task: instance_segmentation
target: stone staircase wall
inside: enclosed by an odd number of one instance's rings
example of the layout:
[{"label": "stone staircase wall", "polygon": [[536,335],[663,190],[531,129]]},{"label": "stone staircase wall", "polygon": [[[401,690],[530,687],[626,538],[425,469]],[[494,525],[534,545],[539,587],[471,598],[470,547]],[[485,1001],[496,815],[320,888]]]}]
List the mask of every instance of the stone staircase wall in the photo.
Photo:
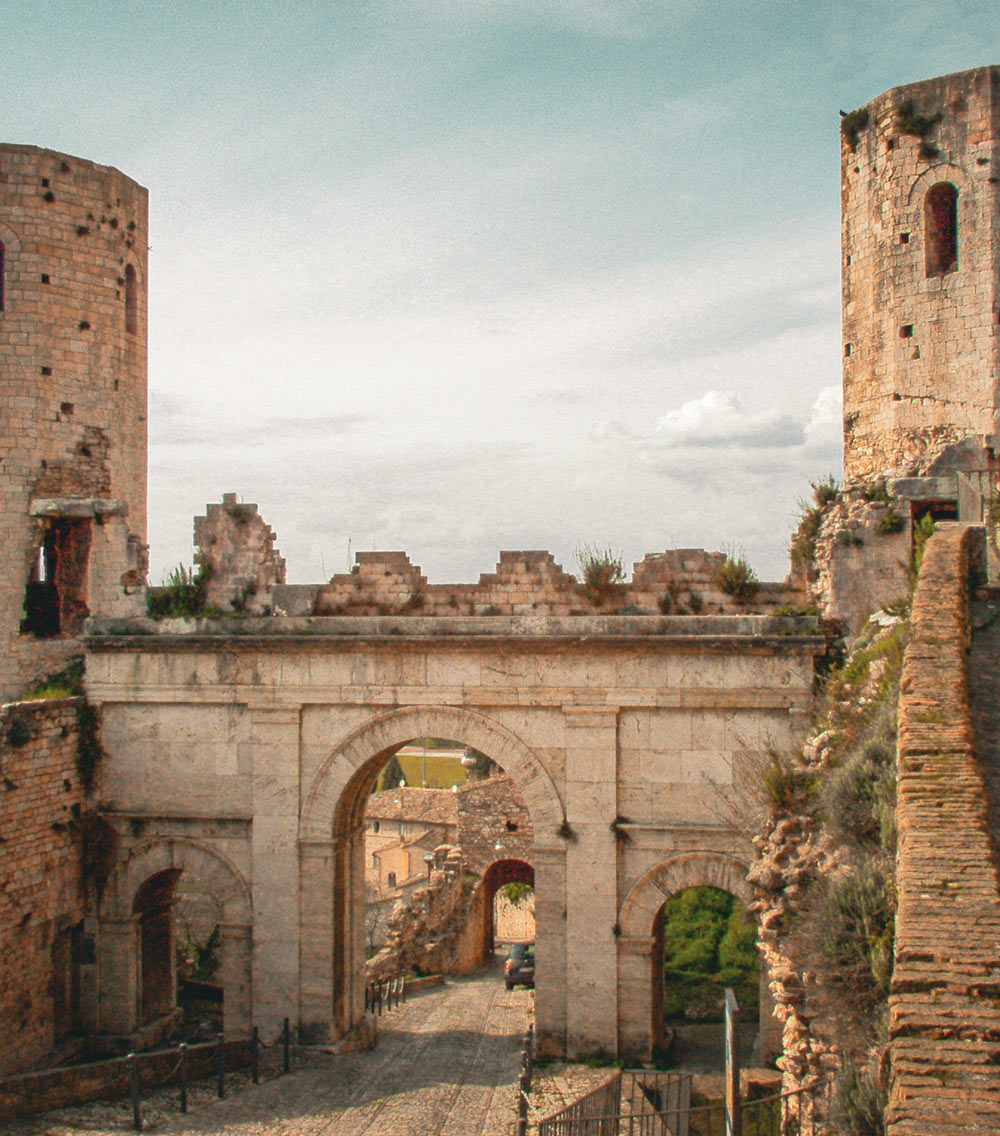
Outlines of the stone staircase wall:
[{"label": "stone staircase wall", "polygon": [[905,656],[899,706],[897,914],[894,969],[889,1004],[891,1083],[887,1125],[889,1136],[937,1136],[1000,1131],[1000,880],[996,850],[989,823],[986,788],[976,752],[970,705],[966,654],[970,641],[968,586],[970,560],[981,551],[982,530],[950,523],[942,526],[927,544],[913,607],[911,635]]}]

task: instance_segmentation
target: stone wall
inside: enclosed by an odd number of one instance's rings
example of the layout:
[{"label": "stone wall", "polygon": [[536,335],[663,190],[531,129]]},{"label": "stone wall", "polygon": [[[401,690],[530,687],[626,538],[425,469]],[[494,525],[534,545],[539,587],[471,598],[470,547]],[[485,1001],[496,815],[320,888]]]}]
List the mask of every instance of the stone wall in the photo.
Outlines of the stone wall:
[{"label": "stone wall", "polygon": [[369,980],[387,979],[413,969],[423,974],[467,974],[481,963],[482,892],[458,848],[442,845],[434,851],[435,861],[427,885],[415,889],[396,905],[388,921],[385,946],[366,964]]},{"label": "stone wall", "polygon": [[[144,570],[146,527],[146,335],[147,191],[115,169],[32,146],[0,145],[0,270],[0,383],[4,413],[0,417],[0,665],[0,699],[17,697],[31,681],[59,667],[77,650],[78,621],[42,638],[20,632],[26,614],[26,591],[48,533],[60,541],[68,530],[89,529],[90,553],[71,585],[81,610],[135,613]],[[34,596],[45,604],[44,588]]]},{"label": "stone wall", "polygon": [[717,575],[727,556],[722,552],[709,553],[701,549],[678,549],[649,555],[633,566],[632,581],[613,585],[597,596],[555,562],[551,554],[546,551],[502,551],[495,572],[482,574],[477,584],[430,584],[404,552],[358,552],[355,571],[337,575],[315,591],[313,612],[317,615],[377,615],[400,614],[444,616],[473,615],[580,615],[592,613],[649,614],[737,614],[744,611],[769,612],[783,605],[801,605],[804,593],[793,584],[761,583],[754,597],[743,600],[722,590]]},{"label": "stone wall", "polygon": [[[945,447],[972,438],[984,468],[994,443],[998,346],[996,331],[998,191],[995,148],[1000,131],[1000,69],[987,67],[896,88],[877,97],[863,109],[855,133],[845,129],[841,151],[845,476],[848,484],[884,474],[924,473],[929,462]],[[938,235],[927,205],[929,189],[944,184],[957,190],[957,255],[949,268],[928,265]]]},{"label": "stone wall", "polygon": [[226,493],[219,504],[207,504],[206,514],[194,520],[194,539],[198,550],[195,557],[204,581],[205,603],[217,606],[227,613],[234,610],[253,614],[270,613],[274,588],[285,583],[285,562],[275,548],[275,534],[260,516],[256,504],[238,502],[236,493]]},{"label": "stone wall", "polygon": [[889,1025],[892,1065],[888,1126],[889,1134],[995,1131],[1000,1127],[1000,1066],[997,1061],[1000,1032],[1000,880],[996,847],[990,832],[985,784],[975,751],[969,703],[966,655],[970,639],[967,586],[971,557],[980,553],[981,530],[947,525],[928,542],[913,607],[911,638],[905,656],[899,710],[898,777],[898,905]]},{"label": "stone wall", "polygon": [[87,938],[83,935],[84,899],[82,884],[79,825],[84,799],[76,767],[78,699],[7,704],[0,709],[0,988],[0,1033],[6,1040],[0,1051],[0,1075],[28,1069],[48,1055],[62,1035],[79,1025],[79,993],[76,970],[87,958]]},{"label": "stone wall", "polygon": [[458,820],[457,842],[470,870],[481,876],[495,861],[502,859],[516,859],[531,863],[531,852],[534,840],[530,815],[511,780],[504,775],[479,781],[470,781],[457,792]]}]

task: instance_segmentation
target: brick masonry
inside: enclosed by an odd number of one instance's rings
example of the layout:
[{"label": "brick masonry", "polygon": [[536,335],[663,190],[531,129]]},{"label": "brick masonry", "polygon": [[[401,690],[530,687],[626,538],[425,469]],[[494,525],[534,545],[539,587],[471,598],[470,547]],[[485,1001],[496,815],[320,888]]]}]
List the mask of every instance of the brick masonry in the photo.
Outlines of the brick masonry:
[{"label": "brick masonry", "polygon": [[997,1131],[1000,1126],[1000,894],[996,848],[990,830],[983,774],[975,750],[966,663],[970,634],[967,588],[970,560],[982,538],[980,529],[944,525],[927,545],[913,606],[911,636],[905,655],[899,707],[898,762],[898,907],[889,1024],[892,1072],[887,1131],[893,1136]]},{"label": "brick masonry", "polygon": [[0,977],[0,1033],[6,1040],[0,1051],[0,1075],[30,1067],[50,1054],[60,1036],[78,1024],[79,1011],[74,1014],[73,953],[85,958],[82,925],[84,910],[78,819],[85,803],[76,768],[77,728],[76,699],[8,704],[0,709]]}]

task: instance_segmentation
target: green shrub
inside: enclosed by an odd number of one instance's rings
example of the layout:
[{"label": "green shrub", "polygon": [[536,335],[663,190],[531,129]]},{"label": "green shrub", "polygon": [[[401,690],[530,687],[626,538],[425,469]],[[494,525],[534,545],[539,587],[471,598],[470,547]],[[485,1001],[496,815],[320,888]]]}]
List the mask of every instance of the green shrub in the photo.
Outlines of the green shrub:
[{"label": "green shrub", "polygon": [[925,549],[926,544],[936,529],[936,525],[931,515],[926,512],[913,527],[913,545],[909,565],[909,578],[911,589],[915,589]]},{"label": "green shrub", "polygon": [[839,491],[839,485],[832,474],[822,480],[811,483],[815,504],[822,509],[836,501]]},{"label": "green shrub", "polygon": [[205,613],[205,588],[207,577],[204,571],[187,570],[183,565],[179,565],[170,573],[164,588],[147,592],[147,614],[154,619],[197,616]]},{"label": "green shrub", "polygon": [[9,724],[7,731],[7,742],[13,748],[19,748],[28,743],[34,736],[34,732],[28,721],[20,717],[14,717]]},{"label": "green shrub", "polygon": [[861,132],[869,125],[870,113],[867,107],[861,107],[841,117],[840,129],[843,136],[852,152],[856,154]]},{"label": "green shrub", "polygon": [[754,570],[743,556],[727,555],[716,574],[716,583],[722,591],[743,602],[751,600],[758,592],[760,585]]},{"label": "green shrub", "polygon": [[905,526],[905,519],[901,515],[890,509],[881,516],[875,526],[875,531],[881,535],[889,535],[901,532]]},{"label": "green shrub", "polygon": [[893,923],[895,911],[895,893],[893,885],[880,861],[872,857],[862,861],[851,871],[828,882],[822,910],[823,948],[830,962],[846,971],[853,979],[854,996],[860,1004],[872,1004],[887,996],[892,966]]},{"label": "green shrub", "polygon": [[831,1118],[836,1126],[836,1131],[844,1136],[884,1136],[885,1130],[884,1114],[888,1103],[888,1095],[886,1089],[876,1084],[870,1076],[859,1072],[850,1061],[846,1061],[835,1085]]},{"label": "green shrub", "polygon": [[576,557],[581,573],[584,592],[594,605],[602,603],[612,591],[624,578],[623,560],[621,554],[616,554],[609,548],[602,549],[592,546],[584,545],[577,550]]},{"label": "green shrub", "polygon": [[48,676],[27,692],[24,696],[24,700],[42,700],[81,696],[84,692],[83,686],[84,670],[84,661],[82,656],[75,656],[63,669]]}]

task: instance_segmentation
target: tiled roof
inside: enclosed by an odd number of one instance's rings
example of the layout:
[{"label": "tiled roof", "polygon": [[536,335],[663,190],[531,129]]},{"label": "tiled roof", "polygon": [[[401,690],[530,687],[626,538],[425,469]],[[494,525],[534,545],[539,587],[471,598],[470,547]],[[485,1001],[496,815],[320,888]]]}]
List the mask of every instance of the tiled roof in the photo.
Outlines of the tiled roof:
[{"label": "tiled roof", "polygon": [[371,796],[366,807],[366,818],[384,820],[408,820],[445,825],[457,825],[457,805],[456,794],[448,790],[427,789],[404,787],[384,791]]}]

